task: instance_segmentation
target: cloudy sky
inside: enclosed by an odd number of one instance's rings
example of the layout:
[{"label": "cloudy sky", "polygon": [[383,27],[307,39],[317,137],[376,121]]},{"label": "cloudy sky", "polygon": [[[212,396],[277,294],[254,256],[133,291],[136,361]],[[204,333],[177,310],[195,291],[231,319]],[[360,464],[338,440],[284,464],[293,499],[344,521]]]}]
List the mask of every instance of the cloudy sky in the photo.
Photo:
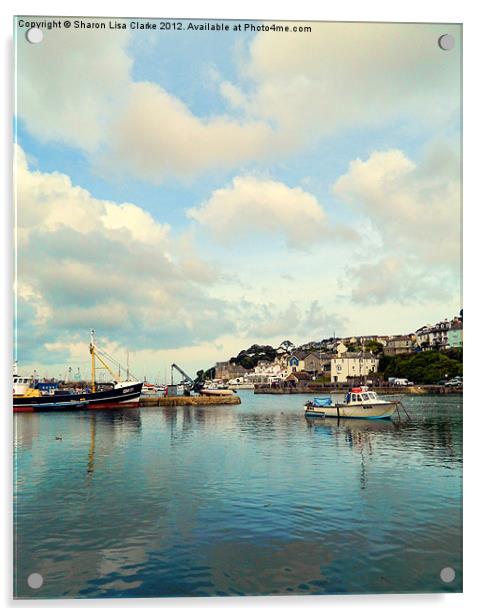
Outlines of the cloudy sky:
[{"label": "cloudy sky", "polygon": [[[287,338],[299,343],[334,335],[406,333],[460,311],[460,79],[461,31],[458,26],[312,23],[310,33],[87,30],[45,30],[42,44],[28,44],[23,28],[17,30],[16,53],[17,76],[15,161],[17,221],[17,356],[23,371],[59,376],[71,366],[87,375],[89,330],[94,327],[103,346],[124,362],[128,349],[134,374],[161,380],[173,360],[192,372],[227,358],[253,343],[277,344]],[[436,43],[443,32],[455,36],[455,49],[443,52]]]}]

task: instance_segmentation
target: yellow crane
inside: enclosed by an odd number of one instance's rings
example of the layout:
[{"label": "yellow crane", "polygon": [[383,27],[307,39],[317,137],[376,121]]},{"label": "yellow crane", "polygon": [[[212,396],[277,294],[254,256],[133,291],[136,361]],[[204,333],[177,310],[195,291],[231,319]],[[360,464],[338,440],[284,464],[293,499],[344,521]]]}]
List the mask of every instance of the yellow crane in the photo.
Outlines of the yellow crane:
[{"label": "yellow crane", "polygon": [[91,333],[91,339],[89,347],[90,352],[91,356],[91,380],[92,392],[96,393],[95,374],[96,369],[95,360],[96,358],[100,361],[104,368],[106,368],[111,375],[114,381],[117,381],[117,376],[99,354],[96,348],[95,336],[95,332],[92,328]]}]

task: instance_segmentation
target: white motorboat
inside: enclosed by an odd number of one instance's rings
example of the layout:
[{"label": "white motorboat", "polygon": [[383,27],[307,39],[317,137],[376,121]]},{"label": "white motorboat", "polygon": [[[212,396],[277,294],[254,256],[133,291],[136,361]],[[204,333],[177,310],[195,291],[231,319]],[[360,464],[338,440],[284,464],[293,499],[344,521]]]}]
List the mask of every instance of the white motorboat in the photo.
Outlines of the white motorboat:
[{"label": "white motorboat", "polygon": [[315,398],[305,404],[305,415],[311,417],[332,417],[347,418],[370,419],[390,419],[394,412],[397,410],[398,400],[385,400],[378,397],[377,393],[368,389],[368,387],[353,387],[346,395],[343,402],[334,402],[331,397]]},{"label": "white motorboat", "polygon": [[201,395],[210,396],[232,396],[236,393],[233,390],[225,388],[204,388],[199,391],[200,396]]}]

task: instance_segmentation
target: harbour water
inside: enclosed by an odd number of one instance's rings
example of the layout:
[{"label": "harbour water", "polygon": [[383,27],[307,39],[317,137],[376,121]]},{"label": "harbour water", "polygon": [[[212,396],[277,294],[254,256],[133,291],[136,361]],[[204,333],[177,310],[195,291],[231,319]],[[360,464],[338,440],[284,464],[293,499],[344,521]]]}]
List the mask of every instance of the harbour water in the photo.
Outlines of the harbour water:
[{"label": "harbour water", "polygon": [[[215,407],[142,408],[122,411],[16,414],[14,523],[15,527],[15,595],[22,598],[77,597],[121,597],[412,592],[461,592],[462,586],[462,400],[460,396],[416,396],[404,398],[413,421],[399,425],[389,421],[343,420],[307,420],[302,411],[306,396],[265,396],[241,391],[242,405]],[[28,586],[27,577],[35,571],[41,574],[45,583],[36,591]],[[455,581],[445,584],[439,577],[444,566],[455,569]]]}]

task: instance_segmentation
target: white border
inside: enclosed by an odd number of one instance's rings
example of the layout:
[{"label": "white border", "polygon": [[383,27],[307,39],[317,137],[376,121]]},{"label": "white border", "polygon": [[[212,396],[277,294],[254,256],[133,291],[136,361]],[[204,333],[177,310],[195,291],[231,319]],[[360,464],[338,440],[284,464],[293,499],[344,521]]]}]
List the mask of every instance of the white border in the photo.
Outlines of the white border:
[{"label": "white border", "polygon": [[288,5],[250,0],[235,5],[219,0],[168,2],[159,3],[142,0],[120,6],[117,2],[101,0],[85,0],[81,2],[6,0],[0,8],[4,74],[1,100],[4,141],[3,146],[2,183],[2,270],[1,287],[3,340],[2,367],[1,444],[5,446],[0,513],[4,545],[11,546],[11,443],[12,415],[9,410],[11,367],[11,301],[10,294],[12,253],[11,226],[12,216],[8,206],[11,202],[12,18],[14,14],[136,16],[211,18],[227,18],[369,21],[462,22],[464,26],[464,170],[464,270],[466,314],[465,342],[464,483],[464,548],[464,595],[383,595],[331,597],[300,597],[225,599],[101,600],[33,602],[11,602],[11,547],[4,549],[0,578],[1,596],[6,607],[23,611],[28,609],[51,610],[57,608],[65,610],[99,607],[106,610],[150,608],[179,612],[229,610],[275,611],[284,614],[300,608],[309,613],[330,610],[342,614],[355,612],[359,614],[406,614],[407,610],[421,608],[427,614],[472,613],[478,604],[477,590],[480,573],[480,528],[482,520],[478,495],[480,482],[479,459],[482,405],[475,396],[473,384],[477,382],[477,366],[482,363],[476,355],[477,344],[482,345],[482,338],[472,325],[479,314],[480,263],[481,227],[480,223],[481,197],[480,178],[482,174],[480,115],[482,107],[480,94],[481,22],[478,18],[477,3],[472,0],[402,1],[396,3],[385,0],[344,0],[316,6],[313,0],[297,0]]}]

